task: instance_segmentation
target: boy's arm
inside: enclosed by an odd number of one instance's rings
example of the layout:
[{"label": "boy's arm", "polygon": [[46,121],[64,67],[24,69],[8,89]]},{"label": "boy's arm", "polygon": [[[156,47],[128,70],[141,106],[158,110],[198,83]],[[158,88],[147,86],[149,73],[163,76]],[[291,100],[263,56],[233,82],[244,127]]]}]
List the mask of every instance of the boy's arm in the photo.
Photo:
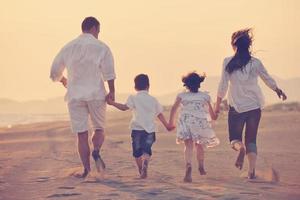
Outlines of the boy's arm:
[{"label": "boy's arm", "polygon": [[157,116],[159,120],[160,120],[167,130],[169,130],[169,131],[174,129],[175,127],[174,126],[170,126],[168,122],[166,120],[163,114],[161,113],[159,114],[157,115],[159,116]]},{"label": "boy's arm", "polygon": [[113,106],[120,110],[125,111],[129,109],[129,107],[125,104],[118,103],[112,100],[111,97],[108,97],[106,101],[107,101],[108,104]]}]

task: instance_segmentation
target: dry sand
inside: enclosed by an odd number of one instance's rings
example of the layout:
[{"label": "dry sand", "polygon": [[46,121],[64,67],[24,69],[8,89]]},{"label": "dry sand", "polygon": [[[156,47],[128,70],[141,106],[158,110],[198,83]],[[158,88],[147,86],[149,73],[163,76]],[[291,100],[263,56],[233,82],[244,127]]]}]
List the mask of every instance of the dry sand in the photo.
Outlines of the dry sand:
[{"label": "dry sand", "polygon": [[184,166],[182,150],[184,146],[175,144],[175,133],[165,131],[160,125],[157,134],[157,141],[153,147],[154,152],[149,170],[149,178],[145,180],[139,179],[134,161],[131,155],[131,146],[128,125],[130,118],[130,112],[108,113],[106,141],[103,147],[103,157],[107,165],[107,169],[104,179],[94,171],[91,176],[84,180],[76,178],[71,174],[81,171],[81,166],[76,149],[76,135],[70,133],[69,122],[41,123],[15,126],[11,128],[0,128],[0,199],[6,200],[47,199],[82,199],[86,200],[101,199],[119,199],[124,200],[145,199],[155,199],[159,200],[170,199],[184,200],[189,199],[225,199],[229,200],[248,199],[300,199],[300,153],[299,149],[300,139],[300,112],[275,112],[263,112],[258,140],[259,154],[257,166],[258,179],[251,181],[245,178],[247,166],[241,172],[234,167],[236,153],[228,145],[227,135],[226,116],[224,115],[214,124],[214,128],[221,141],[220,145],[206,151],[206,169],[208,173],[206,176],[200,176],[197,172],[194,158],[193,173],[193,183],[183,183]]}]

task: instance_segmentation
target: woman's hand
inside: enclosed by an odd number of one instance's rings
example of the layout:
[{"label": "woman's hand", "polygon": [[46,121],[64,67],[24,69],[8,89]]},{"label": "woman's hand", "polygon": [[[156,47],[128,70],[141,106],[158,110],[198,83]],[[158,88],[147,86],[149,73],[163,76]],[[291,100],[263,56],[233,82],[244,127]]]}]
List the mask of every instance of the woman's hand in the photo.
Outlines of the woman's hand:
[{"label": "woman's hand", "polygon": [[279,98],[283,100],[283,101],[287,99],[287,96],[286,95],[281,89],[277,88],[276,87],[275,91]]}]

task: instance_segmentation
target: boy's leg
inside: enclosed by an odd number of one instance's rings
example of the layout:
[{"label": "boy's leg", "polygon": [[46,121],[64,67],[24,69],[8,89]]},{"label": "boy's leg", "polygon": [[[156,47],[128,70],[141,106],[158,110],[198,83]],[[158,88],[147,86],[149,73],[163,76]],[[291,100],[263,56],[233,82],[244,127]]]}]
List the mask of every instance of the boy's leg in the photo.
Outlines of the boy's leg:
[{"label": "boy's leg", "polygon": [[184,157],[186,164],[186,171],[185,176],[183,180],[185,182],[192,182],[191,171],[192,173],[192,161],[193,145],[193,140],[191,139],[189,139],[184,141],[185,145],[184,152]]},{"label": "boy's leg", "polygon": [[142,170],[142,166],[143,162],[142,157],[143,154],[141,146],[141,139],[142,139],[140,131],[134,130],[132,130],[131,136],[132,142],[132,146],[133,156],[135,159],[138,169],[139,174],[141,175]]},{"label": "boy's leg", "polygon": [[149,163],[152,153],[152,146],[156,139],[155,137],[155,133],[148,133],[145,131],[141,134],[143,135],[142,140],[142,148],[143,150],[142,163],[143,161],[141,173],[141,178],[147,178],[147,171]]},{"label": "boy's leg", "polygon": [[197,154],[198,168],[200,175],[206,175],[206,172],[204,168],[204,150],[202,145],[197,143],[195,143],[196,150]]}]

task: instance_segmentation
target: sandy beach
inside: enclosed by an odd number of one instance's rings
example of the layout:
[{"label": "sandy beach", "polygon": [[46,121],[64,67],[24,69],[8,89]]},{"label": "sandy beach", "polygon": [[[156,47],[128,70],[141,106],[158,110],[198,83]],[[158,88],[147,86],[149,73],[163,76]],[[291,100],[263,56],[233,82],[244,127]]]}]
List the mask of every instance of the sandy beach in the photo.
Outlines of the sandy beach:
[{"label": "sandy beach", "polygon": [[300,141],[300,111],[264,111],[259,131],[258,142],[258,148],[257,179],[251,181],[246,178],[246,167],[240,171],[234,167],[236,153],[230,148],[227,138],[227,118],[224,113],[213,125],[216,132],[221,141],[220,145],[212,149],[206,149],[206,169],[208,173],[206,176],[199,176],[194,158],[193,183],[183,183],[184,167],[182,150],[184,146],[175,144],[175,132],[168,132],[160,125],[157,134],[157,140],[153,147],[153,156],[150,163],[148,180],[140,180],[131,153],[130,133],[128,126],[131,114],[130,112],[109,112],[107,117],[106,140],[103,148],[102,155],[108,167],[103,177],[97,174],[93,163],[93,171],[90,177],[83,179],[74,178],[74,173],[81,171],[80,161],[76,150],[76,135],[71,134],[68,121],[29,124],[0,129],[0,200],[52,199],[63,199],[107,200],[112,199],[133,200],[138,199],[142,200],[151,199],[161,200],[170,199],[184,200],[189,199],[220,199],[224,200],[267,199],[277,200],[285,199],[292,200],[300,199],[300,159],[299,145]]}]

